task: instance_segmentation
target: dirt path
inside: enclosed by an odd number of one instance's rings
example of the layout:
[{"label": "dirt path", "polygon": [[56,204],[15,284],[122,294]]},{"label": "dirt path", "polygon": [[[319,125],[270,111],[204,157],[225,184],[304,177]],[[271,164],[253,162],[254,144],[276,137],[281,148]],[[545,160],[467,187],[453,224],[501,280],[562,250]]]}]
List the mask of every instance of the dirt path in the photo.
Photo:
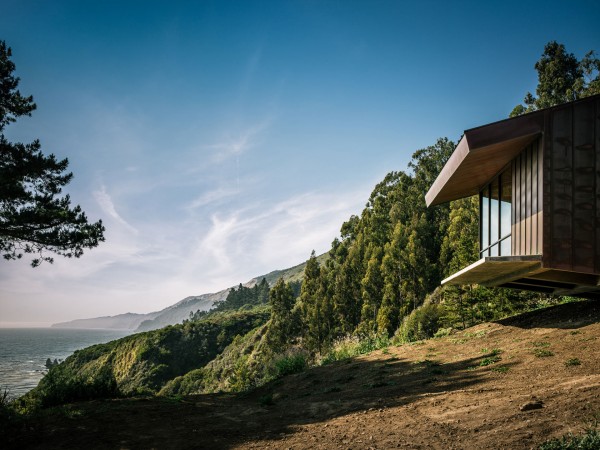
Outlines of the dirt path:
[{"label": "dirt path", "polygon": [[290,376],[243,396],[224,394],[187,397],[181,400],[165,399],[132,399],[87,402],[71,405],[60,414],[43,418],[26,437],[22,437],[15,445],[21,448],[154,448],[261,449],[265,448],[300,449],[381,449],[396,448],[425,449],[529,449],[552,437],[583,430],[592,420],[600,419],[600,301],[558,306],[537,314],[529,314],[497,323],[483,324],[454,335],[407,346],[397,347]]}]

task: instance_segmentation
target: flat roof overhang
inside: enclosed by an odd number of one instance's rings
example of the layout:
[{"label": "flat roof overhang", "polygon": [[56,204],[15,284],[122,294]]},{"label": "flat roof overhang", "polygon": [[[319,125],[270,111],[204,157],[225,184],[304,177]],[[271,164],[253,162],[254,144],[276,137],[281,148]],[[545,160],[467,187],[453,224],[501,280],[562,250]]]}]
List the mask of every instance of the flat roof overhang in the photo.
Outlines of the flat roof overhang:
[{"label": "flat roof overhang", "polygon": [[544,132],[545,120],[553,111],[571,107],[575,103],[593,101],[594,98],[600,98],[600,94],[576,100],[576,101],[547,108],[482,126],[466,130],[458,145],[429,190],[425,196],[428,207],[477,194],[497,174],[530,143]]},{"label": "flat roof overhang", "polygon": [[458,145],[429,190],[425,197],[428,207],[477,194],[481,189],[529,144],[542,134],[544,123],[544,109],[535,112],[497,122],[465,131]]},{"label": "flat roof overhang", "polygon": [[594,274],[589,274],[551,269],[543,267],[541,255],[531,255],[529,256],[517,256],[485,257],[443,280],[441,285],[457,285],[478,284],[489,287],[503,287],[540,292],[549,294],[577,296],[600,299],[600,277]]}]

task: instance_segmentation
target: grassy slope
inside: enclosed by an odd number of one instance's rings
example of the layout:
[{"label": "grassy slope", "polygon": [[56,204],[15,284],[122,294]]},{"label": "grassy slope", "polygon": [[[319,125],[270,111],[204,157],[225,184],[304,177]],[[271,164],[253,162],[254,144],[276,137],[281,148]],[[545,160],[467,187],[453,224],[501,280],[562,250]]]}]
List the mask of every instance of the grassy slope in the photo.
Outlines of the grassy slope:
[{"label": "grassy slope", "polygon": [[162,395],[184,395],[219,392],[224,391],[240,391],[252,388],[254,384],[261,375],[270,373],[268,369],[262,366],[270,353],[270,349],[265,342],[265,336],[266,324],[251,331],[245,336],[239,336],[221,353],[204,367],[200,369],[194,370],[172,380],[164,386],[160,393]]},{"label": "grassy slope", "polygon": [[144,393],[157,393],[169,380],[205,365],[220,353],[239,335],[243,335],[265,323],[269,317],[269,310],[265,306],[249,311],[217,314],[201,321],[171,326],[158,330],[136,334],[105,344],[96,345],[76,352],[63,363],[51,369],[48,375],[41,380],[38,386],[24,397],[24,401],[30,401],[44,405],[51,405],[80,398],[97,398]]}]

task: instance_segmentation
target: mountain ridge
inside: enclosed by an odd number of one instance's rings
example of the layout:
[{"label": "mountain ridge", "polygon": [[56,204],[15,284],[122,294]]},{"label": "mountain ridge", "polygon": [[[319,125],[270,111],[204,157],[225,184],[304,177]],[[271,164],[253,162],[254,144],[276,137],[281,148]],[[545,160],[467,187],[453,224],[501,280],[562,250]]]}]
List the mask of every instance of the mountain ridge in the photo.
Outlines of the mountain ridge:
[{"label": "mountain ridge", "polygon": [[[128,330],[134,332],[148,331],[161,328],[165,326],[180,323],[189,317],[190,312],[207,311],[217,302],[225,300],[228,294],[237,285],[215,292],[186,297],[161,310],[145,314],[141,313],[129,313],[92,318],[78,319],[52,324],[52,328],[67,328],[90,329],[96,328],[122,330]],[[291,267],[272,271],[264,275],[255,276],[245,283],[239,283],[246,287],[252,287],[264,277],[271,287],[280,277],[287,281],[301,281],[306,261]],[[321,255],[317,258],[321,264],[328,258],[328,253]]]}]

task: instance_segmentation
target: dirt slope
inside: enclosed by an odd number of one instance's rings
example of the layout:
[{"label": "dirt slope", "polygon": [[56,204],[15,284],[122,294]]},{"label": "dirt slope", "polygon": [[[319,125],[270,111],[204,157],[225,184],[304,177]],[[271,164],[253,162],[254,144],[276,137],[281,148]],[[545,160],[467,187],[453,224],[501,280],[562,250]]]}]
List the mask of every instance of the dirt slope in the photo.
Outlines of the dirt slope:
[{"label": "dirt slope", "polygon": [[584,302],[560,306],[495,323],[483,324],[447,337],[408,346],[397,347],[293,375],[244,396],[224,394],[188,397],[181,400],[165,399],[133,399],[88,402],[71,405],[63,411],[40,420],[28,434],[15,442],[15,446],[37,448],[183,448],[382,449],[395,448],[426,449],[530,449],[550,438],[581,430],[594,419],[600,419],[600,302]]}]

